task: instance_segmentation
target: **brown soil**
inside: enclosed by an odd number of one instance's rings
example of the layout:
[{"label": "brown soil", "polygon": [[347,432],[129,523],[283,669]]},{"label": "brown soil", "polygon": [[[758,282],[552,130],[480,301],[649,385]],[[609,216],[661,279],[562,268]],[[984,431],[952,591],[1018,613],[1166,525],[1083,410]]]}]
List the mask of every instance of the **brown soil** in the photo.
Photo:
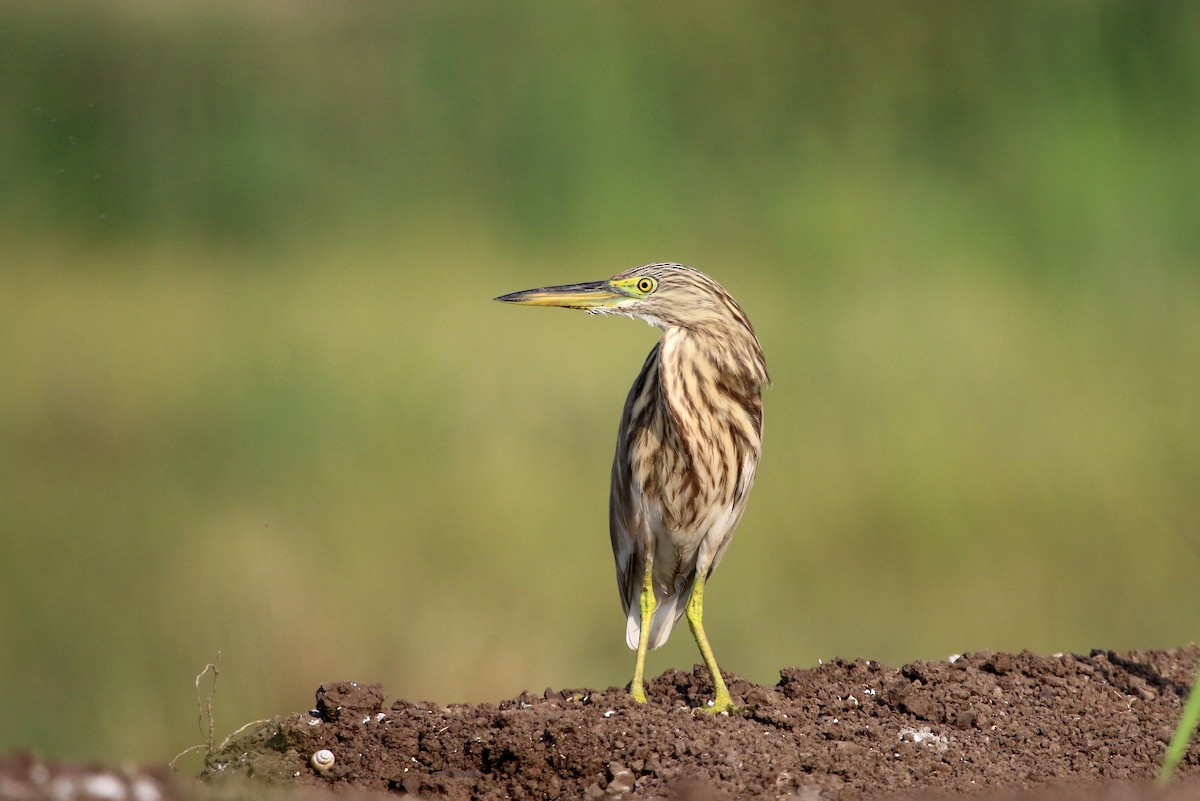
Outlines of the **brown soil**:
[{"label": "brown soil", "polygon": [[[635,705],[622,689],[547,691],[494,704],[440,706],[402,701],[386,706],[381,686],[331,683],[319,689],[314,712],[279,718],[213,759],[211,772],[265,775],[295,781],[460,799],[650,798],[702,788],[704,797],[862,798],[930,788],[964,794],[986,787],[1023,789],[1059,783],[1146,782],[1154,777],[1200,659],[1200,648],[1167,651],[1054,656],[975,654],[944,662],[916,662],[897,669],[862,660],[783,670],[777,686],[756,686],[731,674],[726,677],[741,713],[713,717],[697,710],[713,693],[706,671],[668,672],[649,683],[649,704]],[[332,751],[337,761],[321,776],[309,764],[310,755],[323,748]],[[1193,749],[1184,767],[1184,775],[1196,772],[1200,749]]]},{"label": "brown soil", "polygon": [[[547,691],[494,704],[444,706],[404,701],[387,704],[382,686],[337,682],[321,686],[312,712],[281,716],[255,728],[207,760],[206,776],[219,788],[233,775],[310,791],[327,787],[341,795],[383,792],[451,799],[837,798],[933,797],[1053,788],[1055,797],[1137,798],[1154,794],[1150,787],[1200,660],[1200,647],[1162,651],[1049,656],[979,653],[943,662],[914,662],[896,670],[870,661],[837,661],[811,669],[785,668],[776,686],[758,686],[727,673],[729,687],[742,708],[737,714],[713,716],[699,710],[712,691],[705,671],[667,672],[648,684],[649,704],[635,705],[622,689]],[[1200,798],[1200,746],[1192,746],[1171,798]],[[312,754],[327,748],[336,760],[325,773],[313,768]],[[13,763],[0,760],[0,789]]]}]

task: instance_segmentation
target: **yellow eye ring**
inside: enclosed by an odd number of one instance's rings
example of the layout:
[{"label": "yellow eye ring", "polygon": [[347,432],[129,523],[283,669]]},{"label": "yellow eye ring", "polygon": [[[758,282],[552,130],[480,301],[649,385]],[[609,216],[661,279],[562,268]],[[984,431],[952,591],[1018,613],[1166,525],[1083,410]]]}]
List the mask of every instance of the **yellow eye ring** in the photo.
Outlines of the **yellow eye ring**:
[{"label": "yellow eye ring", "polygon": [[656,282],[652,279],[648,277],[643,277],[636,282],[636,289],[642,293],[649,293],[654,290],[656,286]]}]

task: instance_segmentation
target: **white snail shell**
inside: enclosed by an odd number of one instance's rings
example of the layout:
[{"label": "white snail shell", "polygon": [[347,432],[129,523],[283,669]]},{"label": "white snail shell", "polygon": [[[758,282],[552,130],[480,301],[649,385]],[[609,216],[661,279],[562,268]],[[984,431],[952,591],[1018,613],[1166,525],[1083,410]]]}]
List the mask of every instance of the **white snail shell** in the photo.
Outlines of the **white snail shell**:
[{"label": "white snail shell", "polygon": [[315,751],[310,758],[310,764],[314,771],[321,774],[328,772],[335,764],[335,756],[333,752],[327,749]]}]

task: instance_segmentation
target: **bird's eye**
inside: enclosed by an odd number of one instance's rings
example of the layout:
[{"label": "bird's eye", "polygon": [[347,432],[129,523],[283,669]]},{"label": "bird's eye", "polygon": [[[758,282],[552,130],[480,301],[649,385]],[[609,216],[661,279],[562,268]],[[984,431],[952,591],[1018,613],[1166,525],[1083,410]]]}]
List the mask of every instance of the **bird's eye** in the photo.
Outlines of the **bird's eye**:
[{"label": "bird's eye", "polygon": [[654,290],[656,286],[656,283],[654,279],[648,277],[644,277],[639,279],[636,285],[637,290],[642,293],[647,294]]}]

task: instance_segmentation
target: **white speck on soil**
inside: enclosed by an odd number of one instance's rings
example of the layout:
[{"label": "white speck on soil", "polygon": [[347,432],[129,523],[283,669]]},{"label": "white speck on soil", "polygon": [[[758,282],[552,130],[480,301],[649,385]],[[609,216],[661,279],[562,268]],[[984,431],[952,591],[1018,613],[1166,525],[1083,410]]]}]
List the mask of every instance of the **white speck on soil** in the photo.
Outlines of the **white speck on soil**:
[{"label": "white speck on soil", "polygon": [[161,801],[162,796],[162,792],[156,781],[144,776],[140,776],[133,779],[131,783],[131,789],[133,797],[136,801]]},{"label": "white speck on soil", "polygon": [[917,729],[910,727],[901,727],[898,737],[901,741],[909,741],[926,746],[940,753],[946,751],[949,747],[949,741],[945,736],[933,733],[928,726]]},{"label": "white speck on soil", "polygon": [[113,801],[122,801],[127,795],[125,784],[120,778],[110,774],[96,774],[82,779],[80,783],[82,792],[93,797]]}]

